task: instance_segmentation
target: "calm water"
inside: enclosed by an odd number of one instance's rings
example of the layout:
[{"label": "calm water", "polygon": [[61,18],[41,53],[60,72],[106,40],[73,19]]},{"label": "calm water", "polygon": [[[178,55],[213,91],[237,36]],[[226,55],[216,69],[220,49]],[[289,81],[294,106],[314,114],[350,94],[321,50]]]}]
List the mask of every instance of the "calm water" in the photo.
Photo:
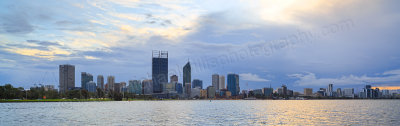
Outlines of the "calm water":
[{"label": "calm water", "polygon": [[247,101],[243,100],[231,101],[219,101],[195,100],[193,101],[133,101],[129,102],[125,101],[97,102],[68,102],[46,103],[0,103],[0,125],[102,125],[400,125],[400,100],[259,100]]}]

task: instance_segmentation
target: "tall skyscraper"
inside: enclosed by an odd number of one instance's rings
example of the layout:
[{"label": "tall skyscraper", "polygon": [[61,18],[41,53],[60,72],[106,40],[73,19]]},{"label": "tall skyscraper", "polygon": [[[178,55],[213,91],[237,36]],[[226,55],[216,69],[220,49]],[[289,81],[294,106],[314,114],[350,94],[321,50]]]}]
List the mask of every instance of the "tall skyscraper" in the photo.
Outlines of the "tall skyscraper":
[{"label": "tall skyscraper", "polygon": [[115,87],[115,77],[113,76],[108,76],[107,79],[108,90],[110,91],[114,91],[115,90],[114,85]]},{"label": "tall skyscraper", "polygon": [[213,74],[212,77],[212,86],[214,86],[215,90],[219,90],[220,89],[219,86],[219,75],[217,74]]},{"label": "tall skyscraper", "polygon": [[183,67],[183,84],[184,88],[187,83],[191,83],[191,69],[190,62],[186,62],[188,63]]},{"label": "tall skyscraper", "polygon": [[81,72],[81,88],[87,90],[88,90],[88,88],[87,83],[91,81],[93,81],[93,75],[89,74],[91,73]]},{"label": "tall skyscraper", "polygon": [[192,83],[192,88],[200,87],[198,88],[203,89],[203,81],[198,79],[194,79]]},{"label": "tall skyscraper", "polygon": [[178,76],[176,75],[172,75],[170,78],[170,82],[173,83],[177,82],[176,83],[179,81],[178,80]]},{"label": "tall skyscraper", "polygon": [[75,86],[75,66],[73,65],[66,64],[62,65],[59,65],[59,89],[60,93],[64,93],[70,89],[74,88]]},{"label": "tall skyscraper", "polygon": [[232,96],[236,96],[239,95],[240,90],[239,83],[239,75],[237,74],[229,74],[227,75],[228,81],[227,88],[232,94]]},{"label": "tall skyscraper", "polygon": [[163,87],[162,85],[167,83],[168,81],[168,52],[166,51],[161,51],[153,50],[152,57],[152,73],[153,91],[155,93],[162,93],[163,89],[161,88]]},{"label": "tall skyscraper", "polygon": [[220,75],[219,80],[219,90],[224,89],[226,89],[225,82],[225,76],[224,75]]},{"label": "tall skyscraper", "polygon": [[104,91],[104,79],[103,75],[98,75],[97,78],[97,87]]},{"label": "tall skyscraper", "polygon": [[333,84],[329,84],[327,90],[327,96],[332,97],[333,95]]},{"label": "tall skyscraper", "polygon": [[341,88],[337,88],[336,95],[336,97],[342,97],[342,93]]}]

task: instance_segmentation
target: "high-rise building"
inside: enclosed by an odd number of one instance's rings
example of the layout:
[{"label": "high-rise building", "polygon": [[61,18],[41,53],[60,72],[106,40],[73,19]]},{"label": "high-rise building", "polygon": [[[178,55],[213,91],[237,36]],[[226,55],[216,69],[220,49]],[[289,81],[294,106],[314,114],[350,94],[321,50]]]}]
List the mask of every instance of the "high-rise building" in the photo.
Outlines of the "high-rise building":
[{"label": "high-rise building", "polygon": [[142,94],[142,84],[140,80],[129,80],[128,91],[129,93],[138,94]]},{"label": "high-rise building", "polygon": [[69,90],[75,88],[75,66],[73,65],[65,64],[63,65],[59,65],[59,89],[60,93],[65,93]]},{"label": "high-rise building", "polygon": [[113,76],[108,76],[107,79],[108,91],[114,91],[115,89],[115,77]]},{"label": "high-rise building", "polygon": [[186,84],[187,83],[191,83],[191,69],[190,62],[186,62],[188,63],[183,67],[183,85],[185,88]]},{"label": "high-rise building", "polygon": [[225,82],[225,76],[221,75],[220,74],[219,81],[219,89],[221,90],[222,89],[226,89]]},{"label": "high-rise building", "polygon": [[176,82],[171,82],[166,84],[165,84],[163,88],[163,93],[177,93],[176,89],[175,85],[176,87]]},{"label": "high-rise building", "polygon": [[337,88],[336,95],[336,97],[342,97],[343,96],[341,88]]},{"label": "high-rise building", "polygon": [[153,50],[152,57],[152,75],[153,89],[153,93],[162,93],[163,89],[162,90],[163,84],[169,83],[168,82],[168,52],[166,51],[161,51]]},{"label": "high-rise building", "polygon": [[273,92],[273,88],[269,87],[271,88],[263,88],[264,96],[270,97],[271,95],[272,97]]},{"label": "high-rise building", "polygon": [[174,82],[172,83],[177,82],[178,82],[178,76],[176,75],[172,75],[170,78],[170,82]]},{"label": "high-rise building", "polygon": [[282,87],[282,93],[284,97],[285,95],[285,98],[288,94],[287,86],[283,84],[281,87]]},{"label": "high-rise building", "polygon": [[97,87],[95,82],[91,81],[90,81],[86,83],[86,88],[88,92],[92,92],[92,93],[96,92]]},{"label": "high-rise building", "polygon": [[188,98],[189,96],[190,98],[191,90],[191,83],[186,83],[184,87],[185,91],[184,92]]},{"label": "high-rise building", "polygon": [[313,92],[313,89],[311,88],[304,88],[304,96],[312,96]]},{"label": "high-rise building", "polygon": [[329,84],[326,92],[327,94],[327,96],[332,97],[333,95],[333,84]]},{"label": "high-rise building", "polygon": [[343,91],[343,96],[346,97],[354,98],[354,88],[344,88]]},{"label": "high-rise building", "polygon": [[117,93],[120,93],[121,92],[120,88],[121,90],[121,84],[119,83],[115,83],[113,84],[114,86],[113,91]]},{"label": "high-rise building", "polygon": [[[215,86],[208,86],[207,89],[207,94],[208,98],[215,98],[215,95],[216,91],[214,87]],[[228,76],[228,78],[229,78],[229,77]]]},{"label": "high-rise building", "polygon": [[240,90],[239,83],[239,75],[237,74],[228,74],[227,77],[228,81],[227,85],[227,89],[232,93],[232,96],[236,96],[239,95]]},{"label": "high-rise building", "polygon": [[93,81],[93,75],[89,74],[91,73],[81,72],[81,88],[87,90],[88,90],[87,85],[88,82]]},{"label": "high-rise building", "polygon": [[192,88],[200,87],[198,88],[203,89],[203,81],[198,79],[194,79],[192,83]]},{"label": "high-rise building", "polygon": [[103,75],[98,75],[97,78],[97,87],[104,91],[104,79]]},{"label": "high-rise building", "polygon": [[213,74],[212,77],[212,87],[213,85],[215,89],[218,90],[219,90],[219,75],[217,74]]},{"label": "high-rise building", "polygon": [[146,95],[151,94],[153,93],[153,87],[152,80],[143,80],[142,83],[143,90],[143,94],[148,94]]}]

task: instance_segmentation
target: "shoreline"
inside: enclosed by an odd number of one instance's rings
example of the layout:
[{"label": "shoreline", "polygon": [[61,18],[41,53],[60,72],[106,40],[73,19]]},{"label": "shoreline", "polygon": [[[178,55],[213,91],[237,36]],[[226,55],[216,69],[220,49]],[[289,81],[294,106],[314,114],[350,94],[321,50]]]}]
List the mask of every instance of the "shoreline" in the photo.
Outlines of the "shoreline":
[{"label": "shoreline", "polygon": [[[117,100],[107,99],[37,99],[35,100],[31,99],[26,100],[8,99],[2,99],[1,98],[0,103],[13,103],[32,102],[100,102],[115,101]],[[252,101],[257,100],[284,100],[282,99],[253,99],[249,100],[243,99],[129,99],[127,100],[121,100],[124,101],[176,101],[174,100],[178,101],[197,100],[201,101],[202,100],[212,101],[227,100],[233,100],[231,101],[238,100]],[[308,100],[400,100],[400,99],[303,99],[299,101]],[[290,100],[299,100],[297,99],[287,99]]]}]

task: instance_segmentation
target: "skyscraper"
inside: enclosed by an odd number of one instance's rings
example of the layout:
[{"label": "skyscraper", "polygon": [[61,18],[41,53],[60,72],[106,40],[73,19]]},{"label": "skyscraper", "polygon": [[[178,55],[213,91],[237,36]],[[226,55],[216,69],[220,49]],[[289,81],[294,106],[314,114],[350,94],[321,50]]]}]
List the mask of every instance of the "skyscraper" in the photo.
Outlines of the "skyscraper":
[{"label": "skyscraper", "polygon": [[219,86],[219,75],[217,74],[213,74],[212,77],[212,86],[214,86],[215,90],[219,90],[220,89]]},{"label": "skyscraper", "polygon": [[168,81],[168,52],[166,51],[161,51],[153,50],[152,57],[152,73],[153,91],[155,93],[162,93],[163,89],[161,88],[163,87],[162,85],[167,83]]},{"label": "skyscraper", "polygon": [[138,94],[142,94],[142,90],[143,92],[142,87],[143,87],[141,81],[139,80],[129,80],[128,91],[129,93]]},{"label": "skyscraper", "polygon": [[332,97],[333,95],[333,84],[329,84],[327,90],[327,96]]},{"label": "skyscraper", "polygon": [[183,84],[184,88],[187,83],[191,83],[191,68],[189,60],[187,63],[183,68]]},{"label": "skyscraper", "polygon": [[227,75],[228,81],[227,88],[232,94],[232,96],[236,96],[239,95],[240,90],[239,83],[239,75],[237,74],[229,74]]},{"label": "skyscraper", "polygon": [[192,83],[192,88],[200,87],[198,88],[203,89],[203,81],[198,79],[194,79]]},{"label": "skyscraper", "polygon": [[81,88],[87,90],[88,90],[88,88],[87,83],[91,81],[93,81],[93,75],[89,74],[91,73],[81,72]]},{"label": "skyscraper", "polygon": [[104,91],[104,79],[103,75],[98,75],[97,78],[97,87]]},{"label": "skyscraper", "polygon": [[66,64],[62,65],[59,65],[59,89],[60,93],[64,93],[70,89],[74,88],[75,86],[75,66],[73,65]]},{"label": "skyscraper", "polygon": [[172,83],[177,82],[178,82],[178,76],[176,75],[172,75],[170,78],[170,82],[174,82]]},{"label": "skyscraper", "polygon": [[114,85],[115,87],[115,77],[113,76],[108,76],[107,78],[108,90],[110,91],[114,91],[115,90]]},{"label": "skyscraper", "polygon": [[224,75],[220,75],[219,80],[219,90],[224,89],[226,89],[225,84],[225,76]]}]

